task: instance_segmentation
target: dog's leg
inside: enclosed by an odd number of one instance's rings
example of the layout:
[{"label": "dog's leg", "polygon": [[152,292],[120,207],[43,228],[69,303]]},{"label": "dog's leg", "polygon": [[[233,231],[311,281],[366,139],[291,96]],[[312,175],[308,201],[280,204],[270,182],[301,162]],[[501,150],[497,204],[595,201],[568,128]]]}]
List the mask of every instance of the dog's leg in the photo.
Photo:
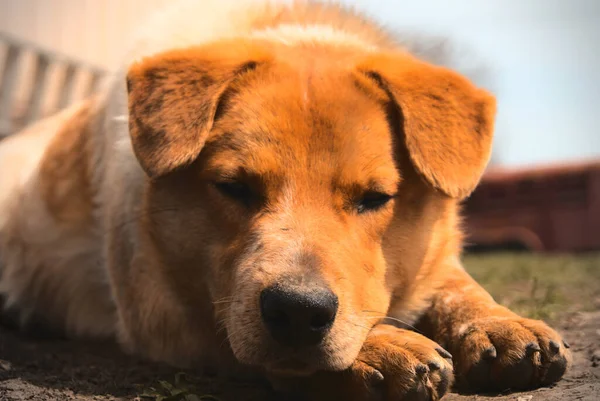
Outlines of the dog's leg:
[{"label": "dog's leg", "polygon": [[94,167],[90,141],[98,111],[91,99],[75,105],[16,134],[0,146],[0,294],[3,316],[0,321],[18,328],[37,336],[63,334],[69,337],[111,337],[114,332],[114,308],[102,266],[100,226],[95,216],[97,204],[94,196],[96,189],[92,179]]},{"label": "dog's leg", "polygon": [[20,307],[15,305],[8,307],[5,306],[6,301],[5,297],[0,297],[0,325],[11,330],[20,330],[26,336],[35,339],[61,339],[65,338],[65,333],[63,329],[50,322],[38,313],[27,313],[22,311]]},{"label": "dog's leg", "polygon": [[447,271],[446,277],[434,295],[432,304],[423,317],[419,327],[429,336],[450,351],[453,355],[456,380],[459,387],[472,391],[478,391],[532,388],[553,383],[559,380],[565,372],[570,361],[570,354],[567,343],[563,341],[560,335],[541,321],[522,318],[508,309],[500,305],[459,266],[452,266]]}]

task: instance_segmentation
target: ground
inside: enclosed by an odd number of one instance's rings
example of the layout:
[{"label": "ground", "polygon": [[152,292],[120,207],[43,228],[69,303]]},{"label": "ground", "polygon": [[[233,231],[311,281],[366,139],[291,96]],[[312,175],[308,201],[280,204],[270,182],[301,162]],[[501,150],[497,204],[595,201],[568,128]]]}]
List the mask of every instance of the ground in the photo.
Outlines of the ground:
[{"label": "ground", "polygon": [[[0,329],[0,401],[25,400],[130,400],[166,401],[201,400],[226,401],[255,401],[268,399],[267,390],[260,385],[252,385],[197,378],[160,365],[145,363],[123,355],[111,344],[86,344],[58,341],[44,341],[27,339],[11,331]],[[485,254],[466,257],[466,266],[473,276],[488,289],[498,301],[525,315],[546,320],[559,330],[571,345],[574,356],[574,365],[567,375],[558,385],[529,392],[471,396],[450,393],[443,401],[479,401],[493,398],[497,401],[547,401],[600,400],[600,253],[580,256],[538,256],[527,254]]]}]

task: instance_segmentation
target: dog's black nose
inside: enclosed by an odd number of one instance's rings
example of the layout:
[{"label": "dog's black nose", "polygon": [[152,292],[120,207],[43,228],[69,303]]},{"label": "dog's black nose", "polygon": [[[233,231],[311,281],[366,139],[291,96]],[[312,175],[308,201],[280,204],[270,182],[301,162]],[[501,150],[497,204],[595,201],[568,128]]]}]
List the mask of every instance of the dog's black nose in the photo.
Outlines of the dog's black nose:
[{"label": "dog's black nose", "polygon": [[262,291],[260,297],[260,308],[263,322],[274,339],[283,345],[296,347],[314,345],[321,342],[333,324],[338,308],[338,301],[337,296],[327,289],[313,288],[301,291],[297,289],[289,289],[277,286],[273,286]]}]

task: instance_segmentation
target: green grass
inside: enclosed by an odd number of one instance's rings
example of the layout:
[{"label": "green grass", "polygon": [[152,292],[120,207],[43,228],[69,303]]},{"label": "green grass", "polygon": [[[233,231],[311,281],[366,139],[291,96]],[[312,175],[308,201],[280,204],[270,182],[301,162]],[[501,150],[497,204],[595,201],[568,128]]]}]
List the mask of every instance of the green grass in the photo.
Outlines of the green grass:
[{"label": "green grass", "polygon": [[600,254],[568,255],[540,255],[528,253],[499,253],[495,254],[467,255],[464,259],[465,267],[472,276],[491,293],[495,300],[522,315],[537,319],[552,320],[562,313],[598,308],[600,304]]},{"label": "green grass", "polygon": [[212,395],[198,395],[198,390],[192,381],[189,381],[185,373],[178,373],[175,377],[173,382],[165,381],[159,381],[155,387],[142,388],[142,390],[137,399],[141,401],[220,401],[220,399]]}]

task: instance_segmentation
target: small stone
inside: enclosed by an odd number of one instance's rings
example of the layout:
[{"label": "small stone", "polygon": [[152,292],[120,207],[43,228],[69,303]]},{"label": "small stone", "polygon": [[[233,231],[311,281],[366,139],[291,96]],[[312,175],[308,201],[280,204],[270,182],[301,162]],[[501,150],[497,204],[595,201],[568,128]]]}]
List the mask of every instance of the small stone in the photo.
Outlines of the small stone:
[{"label": "small stone", "polygon": [[593,353],[591,357],[592,365],[593,367],[597,367],[600,366],[600,349],[593,352]]},{"label": "small stone", "polygon": [[12,366],[10,362],[2,360],[0,360],[0,369],[5,370],[3,371],[8,371],[12,370]]}]

